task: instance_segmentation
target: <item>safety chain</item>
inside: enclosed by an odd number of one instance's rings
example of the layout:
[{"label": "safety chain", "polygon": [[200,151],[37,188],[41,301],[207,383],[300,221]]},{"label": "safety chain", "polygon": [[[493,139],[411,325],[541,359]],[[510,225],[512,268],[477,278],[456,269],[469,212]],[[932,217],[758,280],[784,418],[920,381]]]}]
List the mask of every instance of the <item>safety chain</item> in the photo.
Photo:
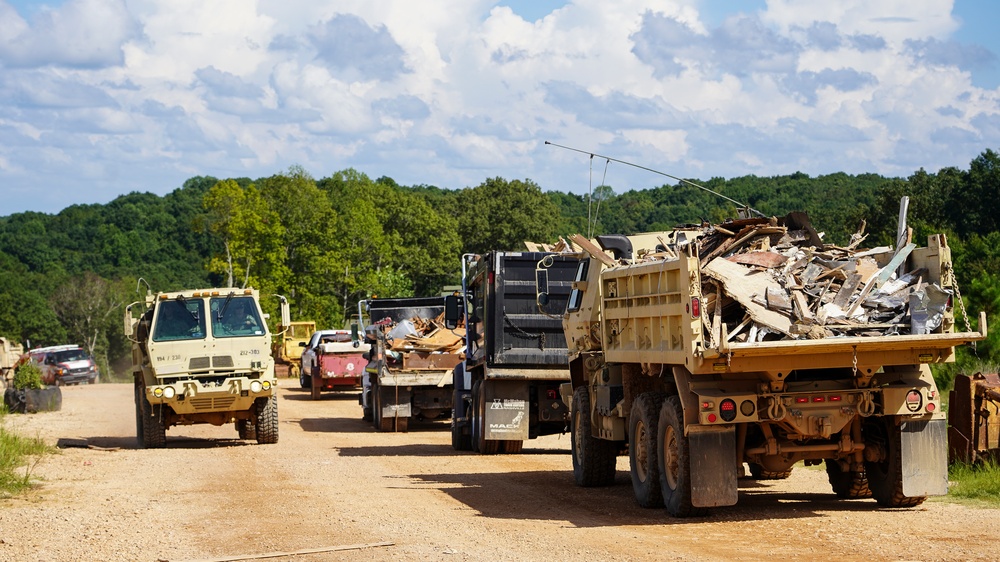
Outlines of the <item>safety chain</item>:
[{"label": "safety chain", "polygon": [[[972,331],[971,324],[960,290],[960,289],[956,274],[950,264],[946,266],[946,271],[951,277],[952,284],[958,301],[959,308],[964,320],[967,333]],[[977,342],[972,340],[971,345],[974,353],[977,351],[976,346]]]},{"label": "safety chain", "polygon": [[544,351],[545,347],[545,333],[532,334],[515,325],[511,322],[506,314],[503,315],[504,322],[515,331],[515,335],[520,337],[523,339],[537,339],[538,343],[539,349]]}]

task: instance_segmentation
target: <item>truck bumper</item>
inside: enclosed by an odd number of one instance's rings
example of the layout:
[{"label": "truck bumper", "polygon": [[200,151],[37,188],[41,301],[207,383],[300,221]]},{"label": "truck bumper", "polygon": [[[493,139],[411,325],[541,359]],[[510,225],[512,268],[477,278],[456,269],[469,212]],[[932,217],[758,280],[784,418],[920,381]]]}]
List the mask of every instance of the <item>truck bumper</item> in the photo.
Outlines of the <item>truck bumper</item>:
[{"label": "truck bumper", "polygon": [[271,378],[260,379],[240,378],[230,378],[218,385],[204,385],[196,380],[188,380],[167,384],[148,386],[145,390],[146,398],[150,404],[166,404],[178,415],[247,410],[251,408],[257,398],[272,396],[275,390],[275,380]]}]

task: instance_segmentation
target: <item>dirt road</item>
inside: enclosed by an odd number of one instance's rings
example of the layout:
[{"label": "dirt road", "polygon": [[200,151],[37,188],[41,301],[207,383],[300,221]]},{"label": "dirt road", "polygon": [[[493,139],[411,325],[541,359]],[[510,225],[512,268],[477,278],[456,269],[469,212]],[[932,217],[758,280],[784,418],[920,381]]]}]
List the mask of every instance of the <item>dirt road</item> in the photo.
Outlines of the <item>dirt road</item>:
[{"label": "dirt road", "polygon": [[65,388],[62,412],[6,416],[8,427],[62,446],[60,454],[46,457],[33,469],[41,484],[26,496],[0,501],[0,561],[120,560],[124,561],[189,560],[383,543],[393,545],[271,558],[278,561],[363,560],[758,560],[776,556],[784,560],[995,560],[1000,558],[998,511],[972,508],[936,499],[909,510],[878,510],[872,500],[836,500],[821,469],[796,468],[789,480],[777,482],[742,481],[739,505],[715,510],[706,518],[672,520],[661,510],[644,510],[634,503],[625,458],[620,459],[616,485],[601,489],[582,489],[573,485],[568,435],[526,442],[523,455],[485,457],[452,451],[447,422],[413,424],[408,434],[379,434],[361,420],[356,394],[326,395],[316,403],[290,379],[282,379],[279,444],[263,446],[237,440],[233,427],[193,426],[170,429],[165,450],[136,449],[131,385],[106,384]]}]

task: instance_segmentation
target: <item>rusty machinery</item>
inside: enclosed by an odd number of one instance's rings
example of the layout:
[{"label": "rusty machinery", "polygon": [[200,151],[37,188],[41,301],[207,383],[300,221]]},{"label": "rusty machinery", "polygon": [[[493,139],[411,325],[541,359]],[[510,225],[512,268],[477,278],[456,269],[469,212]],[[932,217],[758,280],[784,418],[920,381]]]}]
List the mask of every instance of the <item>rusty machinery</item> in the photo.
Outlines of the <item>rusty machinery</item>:
[{"label": "rusty machinery", "polygon": [[974,463],[989,459],[1000,460],[1000,374],[993,373],[989,374],[977,373],[973,376],[958,375],[949,396],[949,459],[951,463],[959,462]]}]

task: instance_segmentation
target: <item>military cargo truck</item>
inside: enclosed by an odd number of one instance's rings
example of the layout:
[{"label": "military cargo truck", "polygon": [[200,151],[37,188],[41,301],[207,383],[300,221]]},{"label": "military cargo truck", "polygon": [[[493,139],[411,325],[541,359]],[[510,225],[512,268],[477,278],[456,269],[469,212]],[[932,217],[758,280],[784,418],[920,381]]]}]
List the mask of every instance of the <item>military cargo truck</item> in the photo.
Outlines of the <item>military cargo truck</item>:
[{"label": "military cargo truck", "polygon": [[583,248],[563,324],[568,345],[572,383],[563,388],[565,399],[572,403],[572,451],[574,478],[580,486],[601,486],[613,483],[617,456],[627,451],[635,497],[642,507],[664,506],[673,517],[699,515],[709,507],[734,505],[738,500],[737,481],[747,465],[754,474],[787,474],[794,463],[824,464],[837,497],[873,497],[879,505],[892,508],[909,507],[947,491],[946,421],[929,365],[954,360],[954,347],[986,338],[986,315],[980,314],[978,331],[955,332],[954,305],[962,306],[945,236],[929,236],[927,248],[912,244],[861,251],[854,248],[824,245],[802,216],[781,219],[756,219],[629,237],[599,237],[599,246],[579,236],[573,239]]},{"label": "military cargo truck", "polygon": [[[463,318],[466,331],[466,359],[454,369],[454,411],[452,425],[452,445],[455,450],[471,450],[484,454],[521,452],[524,440],[565,432],[570,414],[559,393],[560,386],[570,380],[566,344],[559,316],[565,308],[576,266],[575,260],[544,252],[511,252],[495,251],[482,255],[464,255],[462,295],[446,297],[446,324],[452,328]],[[543,308],[539,311],[535,290],[535,264],[544,259],[549,265],[545,272],[549,289]]]},{"label": "military cargo truck", "polygon": [[447,419],[452,413],[452,369],[462,360],[462,355],[454,349],[462,338],[435,324],[444,311],[444,297],[438,296],[410,298],[376,298],[359,302],[359,318],[368,319],[364,331],[365,340],[370,346],[367,356],[369,360],[362,377],[362,392],[359,398],[364,419],[371,422],[378,431],[407,431],[410,419],[432,420]]},{"label": "military cargo truck", "polygon": [[[145,300],[131,304],[126,308],[124,322],[125,333],[132,342],[132,373],[134,377],[137,437],[141,446],[148,448],[164,447],[166,440],[166,430],[176,425],[211,423],[218,426],[233,423],[241,439],[253,439],[262,444],[276,443],[278,439],[278,411],[274,365],[271,355],[271,336],[266,323],[267,316],[261,310],[258,291],[253,289],[222,288],[147,294]],[[282,325],[288,326],[288,304],[281,298]],[[145,308],[136,319],[132,311],[141,305]]]}]

